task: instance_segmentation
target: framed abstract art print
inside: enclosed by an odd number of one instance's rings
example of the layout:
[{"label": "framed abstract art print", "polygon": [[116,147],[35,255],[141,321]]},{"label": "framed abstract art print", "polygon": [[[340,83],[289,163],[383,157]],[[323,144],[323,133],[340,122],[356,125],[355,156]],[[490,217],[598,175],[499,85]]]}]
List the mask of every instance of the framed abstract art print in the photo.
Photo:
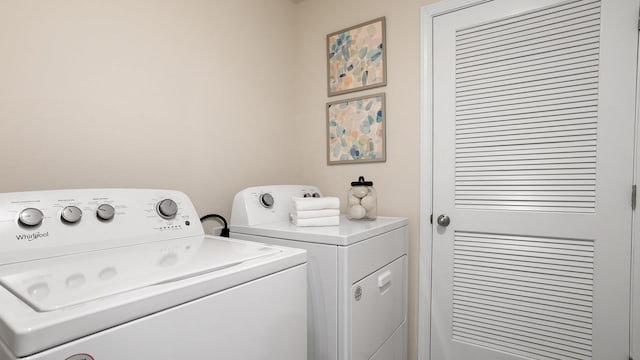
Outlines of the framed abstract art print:
[{"label": "framed abstract art print", "polygon": [[349,28],[332,33],[327,36],[327,60],[328,82],[328,96],[332,96],[376,87],[385,86],[387,82],[386,77],[385,18],[381,17]]},{"label": "framed abstract art print", "polygon": [[369,162],[386,162],[385,131],[385,93],[370,95],[327,103],[327,161],[328,165],[339,164],[347,164]]}]

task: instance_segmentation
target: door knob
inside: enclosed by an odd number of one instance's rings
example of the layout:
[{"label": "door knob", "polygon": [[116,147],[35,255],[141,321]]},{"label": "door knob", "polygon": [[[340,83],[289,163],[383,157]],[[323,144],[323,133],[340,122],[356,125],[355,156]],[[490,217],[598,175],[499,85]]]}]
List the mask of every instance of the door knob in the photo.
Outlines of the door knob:
[{"label": "door knob", "polygon": [[450,220],[449,216],[443,214],[439,216],[438,215],[437,221],[438,225],[445,227],[449,225],[450,224]]}]

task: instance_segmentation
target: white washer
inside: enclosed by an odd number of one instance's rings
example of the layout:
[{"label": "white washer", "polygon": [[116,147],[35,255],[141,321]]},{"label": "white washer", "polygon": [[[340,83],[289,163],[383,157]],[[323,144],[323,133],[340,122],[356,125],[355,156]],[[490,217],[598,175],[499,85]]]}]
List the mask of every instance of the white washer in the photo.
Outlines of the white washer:
[{"label": "white washer", "polygon": [[254,360],[297,360],[306,358],[306,253],[302,250],[204,235],[203,229],[192,203],[182,192],[164,190],[84,189],[0,194],[0,360],[109,360],[132,359],[164,360],[187,359]]},{"label": "white washer", "polygon": [[309,296],[308,311],[308,360],[406,360],[407,327],[406,322],[407,294],[407,273],[408,221],[404,218],[379,217],[373,221],[351,221],[342,216],[339,226],[319,227],[297,227],[289,223],[289,210],[292,197],[319,194],[320,190],[312,186],[279,185],[248,188],[238,193],[234,199],[231,220],[231,236],[236,238],[305,249],[308,255]]}]

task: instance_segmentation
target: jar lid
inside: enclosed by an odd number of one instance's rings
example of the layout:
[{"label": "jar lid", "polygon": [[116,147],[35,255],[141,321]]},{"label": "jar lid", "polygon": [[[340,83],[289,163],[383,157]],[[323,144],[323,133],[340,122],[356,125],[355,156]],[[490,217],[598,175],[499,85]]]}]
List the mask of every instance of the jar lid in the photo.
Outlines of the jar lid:
[{"label": "jar lid", "polygon": [[360,176],[358,180],[359,181],[351,182],[351,186],[373,186],[373,182],[371,181],[365,181],[365,178],[362,176]]}]

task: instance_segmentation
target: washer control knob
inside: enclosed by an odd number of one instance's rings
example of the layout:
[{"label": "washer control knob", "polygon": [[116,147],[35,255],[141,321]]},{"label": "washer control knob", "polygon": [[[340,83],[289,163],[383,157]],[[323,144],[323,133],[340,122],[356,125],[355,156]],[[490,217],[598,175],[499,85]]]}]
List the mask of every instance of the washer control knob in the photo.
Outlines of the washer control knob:
[{"label": "washer control knob", "polygon": [[64,222],[72,224],[80,221],[82,217],[82,213],[81,209],[75,206],[68,206],[63,209],[61,214],[61,218]]},{"label": "washer control knob", "polygon": [[171,219],[175,217],[178,211],[178,208],[176,202],[170,199],[164,199],[157,203],[156,209],[159,216],[165,219]]},{"label": "washer control knob", "polygon": [[38,226],[43,222],[44,215],[40,210],[33,208],[26,208],[19,213],[19,217],[18,221],[21,225],[29,227],[33,227]]},{"label": "washer control knob", "polygon": [[261,205],[266,208],[270,208],[273,207],[275,201],[273,197],[270,193],[264,193],[259,196],[260,203]]},{"label": "washer control knob", "polygon": [[113,219],[115,215],[115,211],[114,207],[108,204],[103,204],[99,205],[96,211],[96,215],[98,219],[104,221],[108,221]]}]

